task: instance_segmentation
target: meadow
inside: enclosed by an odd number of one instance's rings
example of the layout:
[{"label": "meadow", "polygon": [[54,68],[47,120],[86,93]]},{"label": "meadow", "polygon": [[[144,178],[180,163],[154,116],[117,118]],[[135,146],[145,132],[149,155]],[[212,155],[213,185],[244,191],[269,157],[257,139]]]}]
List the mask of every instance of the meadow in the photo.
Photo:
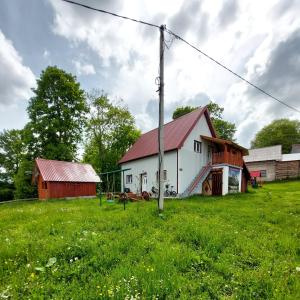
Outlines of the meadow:
[{"label": "meadow", "polygon": [[165,200],[165,212],[158,214],[156,201],[133,203],[129,203],[124,211],[122,205],[105,203],[101,208],[97,199],[52,200],[45,202],[25,202],[0,204],[0,299],[202,299],[300,299],[300,181],[268,184],[257,190],[252,190],[248,193],[219,197],[194,197],[184,200]]}]

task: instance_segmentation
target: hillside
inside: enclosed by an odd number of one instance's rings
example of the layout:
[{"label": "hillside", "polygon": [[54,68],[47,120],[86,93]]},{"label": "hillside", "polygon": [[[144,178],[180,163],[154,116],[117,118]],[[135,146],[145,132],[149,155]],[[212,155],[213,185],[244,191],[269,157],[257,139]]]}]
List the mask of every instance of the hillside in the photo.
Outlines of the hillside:
[{"label": "hillside", "polygon": [[216,198],[198,197],[187,200],[166,200],[164,215],[158,216],[155,202],[130,203],[125,212],[119,204],[106,204],[100,208],[98,200],[54,200],[46,202],[29,202],[5,204],[0,205],[0,299],[37,299],[47,298],[56,299],[166,299],[180,298],[185,299],[293,299],[300,298],[300,181],[269,184],[260,189],[244,194]]}]

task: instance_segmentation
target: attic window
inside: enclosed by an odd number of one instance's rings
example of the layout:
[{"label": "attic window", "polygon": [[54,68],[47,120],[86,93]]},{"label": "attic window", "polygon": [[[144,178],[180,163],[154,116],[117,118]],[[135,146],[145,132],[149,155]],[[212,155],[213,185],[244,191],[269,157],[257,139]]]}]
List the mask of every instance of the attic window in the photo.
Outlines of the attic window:
[{"label": "attic window", "polygon": [[194,140],[194,151],[198,153],[201,153],[202,147],[200,146],[202,146],[201,142]]}]

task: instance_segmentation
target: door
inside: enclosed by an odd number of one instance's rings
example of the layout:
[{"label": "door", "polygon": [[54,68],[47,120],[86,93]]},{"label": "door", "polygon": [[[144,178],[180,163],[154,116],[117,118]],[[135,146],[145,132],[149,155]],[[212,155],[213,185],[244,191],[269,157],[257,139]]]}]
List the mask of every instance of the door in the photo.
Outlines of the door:
[{"label": "door", "polygon": [[223,176],[222,171],[213,171],[212,174],[212,195],[222,195],[222,178]]},{"label": "door", "polygon": [[141,192],[146,191],[147,191],[147,174],[141,174]]}]

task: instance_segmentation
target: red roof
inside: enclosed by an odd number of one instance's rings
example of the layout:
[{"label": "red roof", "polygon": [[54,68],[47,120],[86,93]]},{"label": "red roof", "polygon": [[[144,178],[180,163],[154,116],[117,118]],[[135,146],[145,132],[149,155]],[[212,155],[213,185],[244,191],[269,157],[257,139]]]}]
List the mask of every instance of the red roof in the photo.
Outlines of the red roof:
[{"label": "red roof", "polygon": [[[216,135],[211,122],[208,111],[206,107],[200,108],[187,114],[164,125],[164,151],[169,151],[182,148],[184,142],[200,118],[204,114],[207,120],[212,136],[216,138]],[[119,163],[122,163],[154,155],[158,153],[158,130],[157,128],[142,135],[120,160]]]},{"label": "red roof", "polygon": [[91,165],[87,164],[72,162],[49,160],[38,158],[36,162],[37,167],[44,181],[75,182],[100,182],[100,178],[96,173]]}]

